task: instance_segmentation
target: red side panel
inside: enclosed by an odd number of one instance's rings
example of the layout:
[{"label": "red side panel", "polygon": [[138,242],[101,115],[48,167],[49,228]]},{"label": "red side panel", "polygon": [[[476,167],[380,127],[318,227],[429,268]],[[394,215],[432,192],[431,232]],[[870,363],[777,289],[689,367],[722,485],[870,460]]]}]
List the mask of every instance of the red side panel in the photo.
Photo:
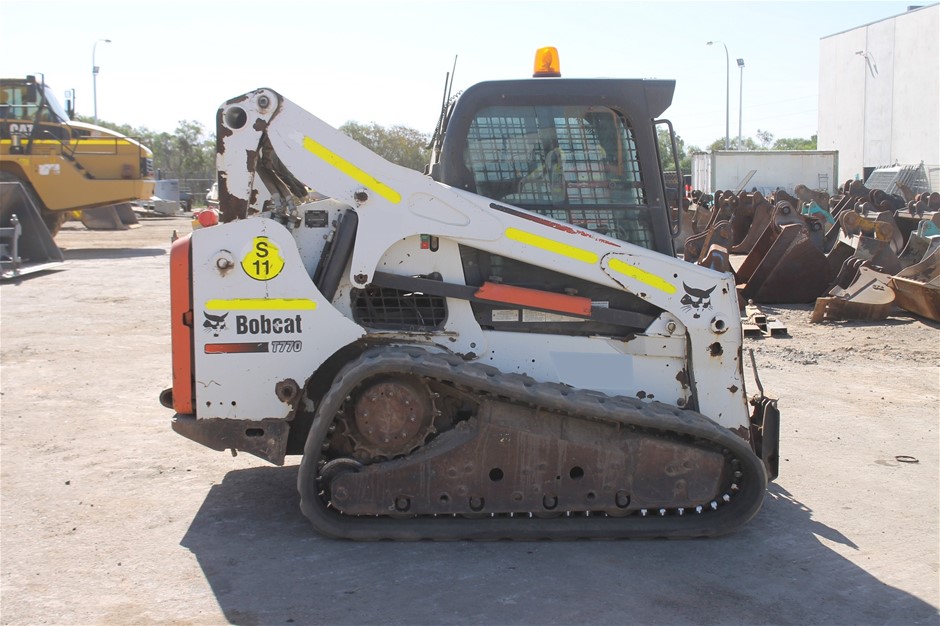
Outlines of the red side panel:
[{"label": "red side panel", "polygon": [[476,298],[507,304],[512,304],[528,308],[581,316],[590,317],[592,304],[590,298],[555,293],[519,287],[486,282],[479,289],[475,294]]},{"label": "red side panel", "polygon": [[186,235],[173,243],[170,253],[170,291],[173,387],[173,407],[178,414],[194,414],[193,339],[193,323],[191,277],[191,245],[190,236]]}]

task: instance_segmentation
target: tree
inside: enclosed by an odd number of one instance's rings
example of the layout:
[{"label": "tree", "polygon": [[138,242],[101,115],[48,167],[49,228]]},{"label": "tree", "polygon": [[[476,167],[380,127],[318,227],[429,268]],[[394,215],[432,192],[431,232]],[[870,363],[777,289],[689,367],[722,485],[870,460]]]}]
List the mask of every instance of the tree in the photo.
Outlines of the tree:
[{"label": "tree", "polygon": [[[758,140],[748,137],[742,138],[740,145],[735,138],[734,149],[750,151],[763,150],[817,150],[817,135],[812,135],[810,139],[800,138],[782,138],[775,141],[772,133],[758,129],[757,134]],[[718,138],[706,147],[710,151],[724,150],[724,138]]]},{"label": "tree", "polygon": [[[733,149],[749,151],[758,150],[762,149],[760,145],[752,138],[748,137],[743,137],[739,145],[736,137],[735,139]],[[718,151],[725,150],[725,141],[724,137],[720,137],[712,142],[707,149],[710,151]]]},{"label": "tree", "polygon": [[368,125],[353,121],[349,121],[339,127],[340,131],[387,160],[398,165],[423,172],[430,159],[430,152],[427,146],[430,139],[428,135],[402,125],[396,125],[387,129],[374,122]]},{"label": "tree", "polygon": [[203,126],[197,122],[184,120],[179,122],[176,131],[169,139],[169,148],[165,154],[164,161],[169,172],[176,173],[178,178],[213,178],[215,173],[215,142],[205,138]]},{"label": "tree", "polygon": [[817,150],[817,135],[813,134],[810,139],[798,138],[781,138],[775,141],[773,145],[774,150]]},{"label": "tree", "polygon": [[[673,157],[673,151],[669,132],[665,128],[657,127],[657,137],[662,169],[668,171],[673,171],[675,168],[675,161]],[[679,163],[681,171],[687,175],[691,170],[691,154],[700,150],[695,146],[690,146],[686,148],[684,140],[676,133],[676,142],[679,155]]]},{"label": "tree", "polygon": [[761,149],[766,150],[772,145],[773,141],[774,135],[768,131],[758,129],[756,133],[760,143]]}]

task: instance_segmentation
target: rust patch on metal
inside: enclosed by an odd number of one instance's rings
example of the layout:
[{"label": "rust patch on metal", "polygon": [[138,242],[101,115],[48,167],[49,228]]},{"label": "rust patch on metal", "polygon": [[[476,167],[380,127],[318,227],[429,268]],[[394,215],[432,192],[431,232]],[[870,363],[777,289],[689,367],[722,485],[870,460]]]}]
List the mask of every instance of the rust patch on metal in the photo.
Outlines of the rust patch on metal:
[{"label": "rust patch on metal", "polygon": [[262,132],[266,130],[268,126],[268,122],[261,118],[256,118],[252,128],[256,131]]},{"label": "rust patch on metal", "polygon": [[736,385],[733,385],[728,388],[728,389],[732,394],[736,394],[739,389]]},{"label": "rust patch on metal", "polygon": [[227,177],[219,177],[219,208],[222,222],[228,222],[246,217],[248,204],[245,200],[230,193],[227,184]]},{"label": "rust patch on metal", "polygon": [[286,421],[279,419],[246,420],[215,418],[197,420],[195,417],[178,415],[173,420],[172,427],[174,431],[196,442],[218,451],[229,449],[245,452],[259,457],[277,465],[283,465],[286,452],[286,446],[290,427]]},{"label": "rust patch on metal", "polygon": [[221,108],[217,111],[216,118],[216,150],[217,154],[224,154],[225,150],[224,140],[234,134],[234,132],[223,124],[223,111]]},{"label": "rust patch on metal", "polygon": [[275,394],[278,399],[287,404],[292,405],[296,399],[300,391],[300,388],[295,380],[291,379],[285,379],[275,384]]},{"label": "rust patch on metal", "polygon": [[675,378],[685,390],[690,387],[690,379],[689,374],[687,369],[684,368],[678,372]]},{"label": "rust patch on metal", "polygon": [[723,353],[723,348],[719,342],[715,342],[708,347],[710,355],[714,357],[721,356]]}]

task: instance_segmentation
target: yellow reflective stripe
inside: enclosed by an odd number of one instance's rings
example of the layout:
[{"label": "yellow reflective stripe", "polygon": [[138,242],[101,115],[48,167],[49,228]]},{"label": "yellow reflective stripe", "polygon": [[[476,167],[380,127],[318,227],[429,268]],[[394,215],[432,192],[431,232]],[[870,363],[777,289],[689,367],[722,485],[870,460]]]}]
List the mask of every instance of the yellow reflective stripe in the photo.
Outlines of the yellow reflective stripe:
[{"label": "yellow reflective stripe", "polygon": [[609,261],[609,267],[613,270],[668,294],[674,294],[678,289],[672,284],[660,277],[628,264],[618,259],[614,258]]},{"label": "yellow reflective stripe", "polygon": [[214,299],[206,301],[205,306],[206,310],[314,310],[317,306],[315,302],[306,298],[239,298],[237,299]]},{"label": "yellow reflective stripe", "polygon": [[303,145],[306,149],[332,166],[378,194],[387,200],[396,204],[401,201],[401,195],[396,191],[327,148],[309,137],[304,137]]},{"label": "yellow reflective stripe", "polygon": [[[114,144],[134,146],[136,148],[137,144],[135,140],[130,140],[119,138],[101,138],[97,139],[84,139],[68,141],[44,140],[35,139],[32,141],[33,145],[64,145],[69,146],[76,145],[80,146],[87,145],[116,145]],[[7,144],[12,143],[12,139],[2,139],[0,143]],[[28,142],[28,138],[23,138],[20,142],[24,144]]]},{"label": "yellow reflective stripe", "polygon": [[513,228],[508,228],[505,232],[506,237],[512,240],[571,258],[580,261],[591,264],[595,264],[599,261],[599,257],[595,253],[549,239]]}]

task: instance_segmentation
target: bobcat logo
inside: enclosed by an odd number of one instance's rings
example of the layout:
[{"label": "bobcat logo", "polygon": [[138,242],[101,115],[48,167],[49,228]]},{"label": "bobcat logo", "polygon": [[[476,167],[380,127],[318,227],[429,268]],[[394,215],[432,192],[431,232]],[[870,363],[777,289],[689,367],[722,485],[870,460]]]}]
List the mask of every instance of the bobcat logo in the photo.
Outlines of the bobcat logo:
[{"label": "bobcat logo", "polygon": [[686,311],[694,310],[693,317],[697,319],[701,317],[701,313],[706,309],[712,309],[710,294],[714,291],[715,286],[707,290],[693,288],[683,283],[686,293],[680,301],[683,306],[682,309]]},{"label": "bobcat logo", "polygon": [[225,319],[229,313],[226,313],[222,315],[213,315],[209,314],[204,311],[205,320],[203,324],[204,331],[212,333],[214,337],[219,337],[220,331],[226,329],[226,324]]}]

